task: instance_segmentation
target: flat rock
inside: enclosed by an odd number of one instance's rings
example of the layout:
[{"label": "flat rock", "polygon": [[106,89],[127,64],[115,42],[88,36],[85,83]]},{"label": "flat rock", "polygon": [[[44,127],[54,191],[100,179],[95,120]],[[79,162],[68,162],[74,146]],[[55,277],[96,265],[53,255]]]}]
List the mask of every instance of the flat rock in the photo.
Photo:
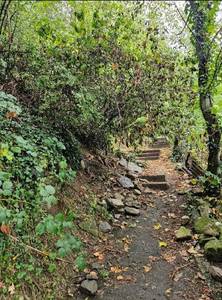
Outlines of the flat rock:
[{"label": "flat rock", "polygon": [[197,233],[204,234],[210,236],[219,236],[219,232],[220,232],[219,228],[215,225],[215,220],[211,219],[210,218],[206,216],[202,216],[197,218],[194,223],[194,228]]},{"label": "flat rock", "polygon": [[134,192],[136,195],[141,195],[141,191],[139,189],[135,189]]},{"label": "flat rock", "polygon": [[189,223],[190,219],[190,217],[186,215],[185,215],[181,217],[181,221],[182,225],[185,225]]},{"label": "flat rock", "polygon": [[97,237],[99,234],[98,228],[95,220],[91,219],[87,220],[83,220],[83,221],[79,223],[79,227],[83,230]]},{"label": "flat rock", "polygon": [[99,224],[99,230],[104,233],[107,233],[111,231],[112,229],[111,225],[107,222],[105,221],[103,222],[102,220]]},{"label": "flat rock", "polygon": [[98,280],[98,277],[97,272],[93,271],[90,272],[90,273],[86,275],[86,279],[91,280]]},{"label": "flat rock", "polygon": [[142,173],[143,169],[144,168],[142,168],[135,163],[127,161],[126,159],[122,158],[121,158],[119,162],[120,165],[124,167],[130,172],[140,174],[138,173]]},{"label": "flat rock", "polygon": [[222,282],[222,269],[218,267],[214,266],[210,266],[209,268],[209,272],[214,279],[218,281]]},{"label": "flat rock", "polygon": [[103,265],[98,263],[99,262],[95,262],[91,264],[93,265],[90,267],[94,270],[101,270],[103,267]]},{"label": "flat rock", "polygon": [[144,192],[144,194],[148,195],[152,195],[154,193],[151,189],[147,187],[148,188],[145,188],[143,192]]},{"label": "flat rock", "polygon": [[214,239],[216,240],[211,240],[205,244],[204,248],[206,256],[211,260],[213,261],[222,262],[222,240],[220,240]]},{"label": "flat rock", "polygon": [[129,188],[127,189],[132,188],[134,187],[134,184],[131,179],[125,176],[120,176],[118,179],[118,181],[123,188]]},{"label": "flat rock", "polygon": [[141,206],[141,204],[137,201],[131,201],[129,200],[125,202],[125,205],[128,207],[140,208]]},{"label": "flat rock", "polygon": [[122,200],[114,198],[108,198],[107,201],[108,206],[110,206],[112,208],[116,209],[120,209],[124,207],[124,202],[123,204]]},{"label": "flat rock", "polygon": [[123,200],[124,198],[124,197],[121,193],[117,192],[114,194],[114,198],[118,199],[119,200]]},{"label": "flat rock", "polygon": [[140,210],[136,208],[130,207],[125,207],[125,210],[126,214],[134,216],[136,216],[140,215]]},{"label": "flat rock", "polygon": [[175,232],[176,240],[180,241],[190,239],[192,238],[191,230],[183,226],[182,226],[177,230]]},{"label": "flat rock", "polygon": [[80,288],[81,292],[82,292],[88,295],[93,295],[91,296],[95,295],[98,289],[98,285],[96,280],[89,280],[87,279],[85,280],[81,283]]},{"label": "flat rock", "polygon": [[165,190],[169,189],[169,184],[166,182],[146,182],[148,183],[144,183],[143,185],[146,189],[147,187],[154,190]]}]

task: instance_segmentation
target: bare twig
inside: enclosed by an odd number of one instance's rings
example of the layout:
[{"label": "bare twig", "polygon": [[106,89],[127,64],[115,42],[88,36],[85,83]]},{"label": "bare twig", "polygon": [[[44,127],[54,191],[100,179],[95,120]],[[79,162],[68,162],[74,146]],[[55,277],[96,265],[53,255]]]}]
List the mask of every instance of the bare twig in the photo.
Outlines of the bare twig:
[{"label": "bare twig", "polygon": [[[21,241],[16,237],[13,236],[9,234],[10,239],[22,245],[27,249],[35,252],[42,256],[49,257],[49,253],[42,251],[29,245],[27,245]],[[67,263],[73,264],[73,262],[67,260],[61,259],[63,258],[56,257],[55,259],[62,262]]]}]

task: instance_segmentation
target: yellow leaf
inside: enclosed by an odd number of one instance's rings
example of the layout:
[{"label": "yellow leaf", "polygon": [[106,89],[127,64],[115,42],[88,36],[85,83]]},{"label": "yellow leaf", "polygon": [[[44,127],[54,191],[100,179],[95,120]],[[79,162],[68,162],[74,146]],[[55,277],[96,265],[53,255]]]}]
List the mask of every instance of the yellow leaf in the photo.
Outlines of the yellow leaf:
[{"label": "yellow leaf", "polygon": [[159,245],[160,249],[162,247],[167,247],[167,243],[163,241],[159,241]]},{"label": "yellow leaf", "polygon": [[155,224],[154,224],[153,228],[156,230],[159,230],[161,228],[161,224],[159,223]]},{"label": "yellow leaf", "polygon": [[111,267],[110,270],[112,273],[121,273],[122,272],[122,268],[121,270],[118,266],[113,266],[115,267]]},{"label": "yellow leaf", "polygon": [[118,275],[117,278],[117,280],[121,281],[122,280],[125,278],[121,275]]},{"label": "yellow leaf", "polygon": [[148,265],[149,266],[143,266],[144,270],[145,273],[149,273],[147,272],[151,271],[152,267]]}]

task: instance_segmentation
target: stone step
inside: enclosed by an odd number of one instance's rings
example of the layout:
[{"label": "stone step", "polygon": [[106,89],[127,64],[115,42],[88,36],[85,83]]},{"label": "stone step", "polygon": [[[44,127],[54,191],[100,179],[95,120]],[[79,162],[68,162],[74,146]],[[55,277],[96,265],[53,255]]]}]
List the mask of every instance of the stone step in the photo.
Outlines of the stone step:
[{"label": "stone step", "polygon": [[152,144],[151,147],[154,148],[163,148],[168,147],[168,144],[163,143],[159,144],[160,143],[156,144]]},{"label": "stone step", "polygon": [[161,155],[159,153],[155,152],[153,153],[146,153],[138,154],[137,157],[150,157],[155,156],[159,157]]},{"label": "stone step", "polygon": [[139,176],[140,179],[144,179],[150,182],[165,182],[166,180],[165,175],[163,174],[159,174],[161,175],[143,175]]},{"label": "stone step", "polygon": [[140,151],[140,153],[159,153],[160,155],[160,149],[150,149],[146,150]]},{"label": "stone step", "polygon": [[143,186],[144,188],[148,188],[147,187],[151,189],[158,190],[165,190],[169,189],[169,184],[166,182],[146,182],[148,183],[144,183]]},{"label": "stone step", "polygon": [[145,156],[141,157],[137,157],[138,162],[139,161],[143,160],[141,161],[148,160],[158,160],[159,158],[159,156],[150,156],[144,157]]}]

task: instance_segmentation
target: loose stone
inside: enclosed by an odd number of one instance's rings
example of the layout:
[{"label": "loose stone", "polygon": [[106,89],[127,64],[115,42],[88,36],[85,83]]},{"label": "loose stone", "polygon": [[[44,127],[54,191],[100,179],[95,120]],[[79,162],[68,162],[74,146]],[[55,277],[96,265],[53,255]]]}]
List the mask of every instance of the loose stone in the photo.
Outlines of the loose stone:
[{"label": "loose stone", "polygon": [[93,295],[91,296],[95,295],[98,289],[98,285],[96,280],[89,280],[87,279],[83,281],[80,286],[80,290],[84,293],[88,295]]}]

